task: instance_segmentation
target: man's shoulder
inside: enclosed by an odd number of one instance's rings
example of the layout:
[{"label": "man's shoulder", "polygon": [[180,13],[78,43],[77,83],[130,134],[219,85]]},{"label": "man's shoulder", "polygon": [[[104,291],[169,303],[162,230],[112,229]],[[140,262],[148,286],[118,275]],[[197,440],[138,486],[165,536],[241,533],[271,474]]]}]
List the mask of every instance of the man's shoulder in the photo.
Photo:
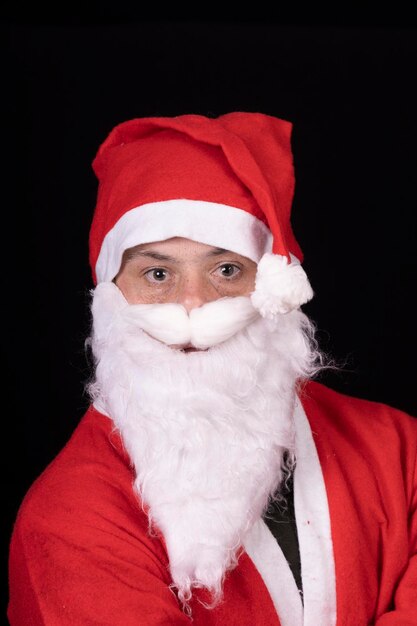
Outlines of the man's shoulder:
[{"label": "man's shoulder", "polygon": [[410,432],[416,436],[417,432],[417,418],[405,411],[382,401],[358,397],[335,389],[318,381],[310,380],[299,389],[299,396],[308,417],[312,416],[317,419],[330,420],[334,423],[357,424],[364,428],[375,428],[376,426],[397,429],[406,433]]},{"label": "man's shoulder", "polygon": [[35,528],[39,531],[53,532],[54,526],[67,527],[85,522],[87,526],[90,520],[99,516],[103,510],[129,510],[133,506],[138,506],[132,489],[133,471],[118,434],[109,418],[90,407],[83,416],[66,444],[29,488],[19,508],[16,524],[20,529]]},{"label": "man's shoulder", "polygon": [[110,582],[110,592],[124,587],[115,585],[114,580],[122,580],[129,568],[142,572],[144,568],[158,575],[167,571],[166,553],[162,541],[156,541],[149,531],[149,520],[134,489],[134,472],[120,447],[111,422],[107,417],[90,408],[82,419],[65,447],[32,485],[22,502],[16,517],[10,540],[10,574],[19,586],[21,572],[28,572],[34,587],[43,590],[46,580],[53,598],[60,596],[59,584],[82,585],[81,580],[91,586],[93,580]]},{"label": "man's shoulder", "polygon": [[66,482],[70,478],[78,477],[81,481],[77,481],[78,485],[83,484],[84,480],[99,480],[109,473],[116,476],[121,472],[130,472],[128,455],[124,449],[120,435],[111,419],[107,416],[90,406],[83,415],[67,442],[34,483],[34,487],[45,482],[64,488]]}]

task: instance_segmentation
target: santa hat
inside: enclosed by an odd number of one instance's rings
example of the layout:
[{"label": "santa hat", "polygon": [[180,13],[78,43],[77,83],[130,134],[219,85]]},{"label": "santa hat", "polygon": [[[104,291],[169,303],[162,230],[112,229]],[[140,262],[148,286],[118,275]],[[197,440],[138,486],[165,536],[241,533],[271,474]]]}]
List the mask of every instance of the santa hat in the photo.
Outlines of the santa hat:
[{"label": "santa hat", "polygon": [[292,230],[290,218],[294,189],[294,172],[291,148],[291,123],[268,115],[257,113],[233,112],[214,118],[191,114],[174,117],[137,118],[117,125],[102,144],[93,162],[93,168],[99,180],[98,198],[90,232],[90,262],[95,282],[111,281],[119,271],[123,253],[129,247],[176,237],[182,237],[229,250],[250,258],[258,264],[255,289],[251,296],[253,305],[265,317],[270,318],[298,307],[312,298],[313,292],[301,264],[303,256]]}]

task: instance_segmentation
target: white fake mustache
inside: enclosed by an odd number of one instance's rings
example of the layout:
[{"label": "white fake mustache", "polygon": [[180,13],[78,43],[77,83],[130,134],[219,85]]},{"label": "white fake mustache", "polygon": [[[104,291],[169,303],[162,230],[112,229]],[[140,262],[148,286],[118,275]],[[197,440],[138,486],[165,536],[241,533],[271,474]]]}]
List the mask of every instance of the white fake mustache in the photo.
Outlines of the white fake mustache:
[{"label": "white fake mustache", "polygon": [[[199,349],[206,349],[224,342],[259,317],[259,313],[253,306],[249,297],[243,296],[222,298],[205,304],[188,312],[183,305],[174,303],[154,304],[129,304],[117,286],[111,282],[103,282],[95,287],[93,305],[100,299],[102,312],[104,303],[108,305],[107,312],[110,317],[117,313],[123,312],[123,316],[126,321],[137,326],[154,338],[168,345],[179,347],[191,345]],[[100,335],[100,326],[95,328],[96,334]],[[102,321],[106,323],[107,314]]]}]

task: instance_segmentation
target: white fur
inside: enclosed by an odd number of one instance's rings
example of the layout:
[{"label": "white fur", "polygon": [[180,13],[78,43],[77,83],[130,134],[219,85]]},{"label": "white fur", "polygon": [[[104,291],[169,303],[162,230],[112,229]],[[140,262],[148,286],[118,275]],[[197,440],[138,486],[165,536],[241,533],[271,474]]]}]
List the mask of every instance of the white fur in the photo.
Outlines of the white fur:
[{"label": "white fur", "polygon": [[123,253],[126,249],[140,244],[164,240],[174,237],[182,237],[210,245],[228,249],[258,262],[262,255],[272,249],[272,234],[268,227],[259,219],[245,210],[230,206],[206,201],[179,198],[165,201],[147,203],[126,212],[107,233],[102,243],[96,265],[97,283],[111,281],[116,275],[120,267]]},{"label": "white fur", "polygon": [[[279,616],[281,626],[303,626],[303,604],[293,575],[280,546],[264,521],[260,519],[254,525],[245,540],[245,549],[261,576],[267,588]],[[324,626],[321,621],[317,621],[314,626]]]},{"label": "white fur", "polygon": [[[204,352],[184,353],[159,342],[140,329],[134,314],[134,307],[124,305],[116,290],[96,287],[92,306],[94,329],[92,345],[96,361],[96,379],[89,389],[94,398],[113,419],[121,434],[136,471],[135,486],[144,503],[149,506],[149,518],[163,534],[168,550],[172,580],[186,609],[193,587],[205,586],[213,593],[214,605],[221,597],[223,580],[227,571],[235,566],[246,534],[262,514],[281,481],[283,452],[294,448],[293,412],[297,379],[311,374],[316,357],[310,340],[312,326],[304,314],[298,310],[270,321],[259,317],[227,340]],[[223,308],[230,304],[219,299],[211,308],[221,320]]]},{"label": "white fur", "polygon": [[287,257],[280,255],[265,253],[259,262],[256,277],[255,290],[251,296],[252,303],[262,316],[271,319],[278,314],[284,314],[301,306],[313,297],[313,291],[304,270],[298,261],[288,262]]},{"label": "white fur", "polygon": [[[174,303],[168,303],[158,304],[137,304],[131,306],[126,314],[130,319],[132,323],[143,330],[156,339],[169,345],[176,344],[189,344],[191,337],[191,321],[186,310],[182,305]],[[107,283],[108,286],[113,283]],[[102,286],[106,284],[102,282]]]},{"label": "white fur", "polygon": [[193,345],[199,348],[204,348],[211,347],[225,341],[259,317],[259,313],[253,306],[248,297],[232,297],[214,301],[194,309],[190,313],[190,319],[191,333],[190,340]]}]

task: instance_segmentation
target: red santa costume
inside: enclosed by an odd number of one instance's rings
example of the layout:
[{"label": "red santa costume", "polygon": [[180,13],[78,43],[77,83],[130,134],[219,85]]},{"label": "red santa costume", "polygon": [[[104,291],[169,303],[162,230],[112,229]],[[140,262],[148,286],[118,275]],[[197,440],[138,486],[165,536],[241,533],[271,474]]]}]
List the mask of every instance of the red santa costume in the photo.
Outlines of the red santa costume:
[{"label": "red santa costume", "polygon": [[[195,115],[131,120],[115,128],[101,147],[93,165],[101,183],[90,238],[91,265],[96,283],[92,304],[93,326],[92,346],[97,368],[90,389],[94,401],[63,450],[28,491],[17,517],[10,547],[10,598],[8,615],[11,626],[161,625],[165,624],[321,626],[417,626],[417,422],[410,416],[387,405],[349,397],[310,379],[320,365],[312,325],[299,307],[314,295],[301,264],[302,253],[289,224],[294,182],[289,123],[263,114],[232,113],[213,119]],[[250,297],[222,299],[186,313],[177,305],[129,305],[112,281],[120,269],[123,253],[128,247],[180,236],[246,256],[259,264],[255,289]],[[295,512],[301,568],[302,595],[280,546],[264,521],[265,510],[292,468]],[[169,345],[190,342],[206,351],[186,354]]]}]

